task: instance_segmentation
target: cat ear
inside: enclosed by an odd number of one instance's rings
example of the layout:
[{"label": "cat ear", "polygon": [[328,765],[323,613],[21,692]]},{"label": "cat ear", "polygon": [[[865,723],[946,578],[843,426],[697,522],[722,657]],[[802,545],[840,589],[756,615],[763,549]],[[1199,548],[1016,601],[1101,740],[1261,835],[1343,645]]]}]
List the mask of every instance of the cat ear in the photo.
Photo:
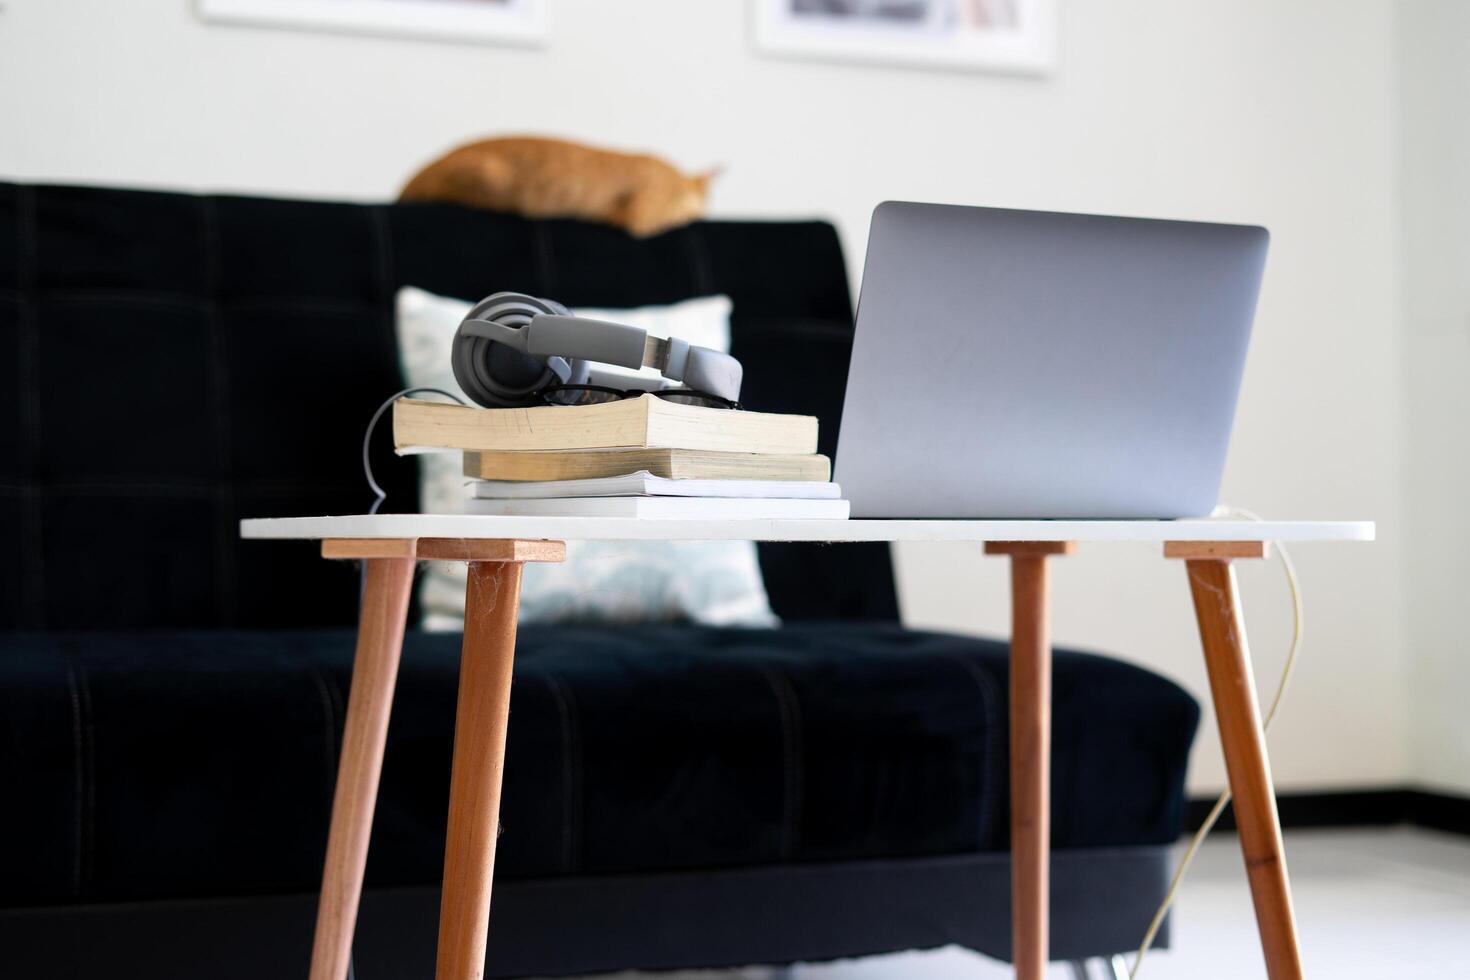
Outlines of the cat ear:
[{"label": "cat ear", "polygon": [[707,190],[709,185],[713,179],[723,173],[725,169],[723,165],[715,165],[692,176],[691,180],[702,190]]}]

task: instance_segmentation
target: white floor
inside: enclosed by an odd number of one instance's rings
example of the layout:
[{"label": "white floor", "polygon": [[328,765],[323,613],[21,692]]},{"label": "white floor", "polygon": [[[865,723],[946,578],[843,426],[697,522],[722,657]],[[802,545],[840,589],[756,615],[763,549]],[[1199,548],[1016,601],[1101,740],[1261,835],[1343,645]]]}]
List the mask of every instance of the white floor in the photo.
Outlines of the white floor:
[{"label": "white floor", "polygon": [[[1301,831],[1287,834],[1287,846],[1307,975],[1338,980],[1401,978],[1470,978],[1470,838],[1404,828],[1383,830]],[[1140,975],[1150,980],[1264,977],[1248,890],[1234,835],[1221,834],[1206,843],[1181,894],[1175,915],[1173,948],[1151,954]],[[1010,975],[1006,966],[961,949],[950,949],[800,966],[788,975],[798,980],[1000,980]],[[670,980],[765,980],[772,971],[754,969],[659,975]],[[1056,965],[1050,976],[1063,980],[1073,976],[1065,966]]]}]

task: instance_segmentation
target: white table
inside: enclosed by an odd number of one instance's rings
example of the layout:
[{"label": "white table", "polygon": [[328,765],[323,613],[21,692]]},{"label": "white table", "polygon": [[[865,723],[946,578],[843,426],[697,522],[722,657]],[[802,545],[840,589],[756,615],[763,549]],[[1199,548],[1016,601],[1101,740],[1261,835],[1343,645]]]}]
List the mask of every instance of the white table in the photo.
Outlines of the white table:
[{"label": "white table", "polygon": [[1268,541],[1372,541],[1375,527],[1369,522],[880,520],[642,520],[630,518],[540,518],[462,515],[355,515],[242,521],[242,537],[257,539],[320,539],[324,557],[365,561],[367,574],[313,950],[311,980],[341,980],[346,975],[392,697],[416,560],[455,560],[469,563],[437,963],[437,980],[468,980],[483,974],[522,563],[564,560],[566,540],[949,541],[984,543],[987,553],[1010,557],[1013,622],[1010,698],[1014,961],[1018,978],[1041,980],[1047,963],[1049,828],[1050,664],[1048,556],[1071,554],[1077,542],[1158,542],[1165,556],[1186,562],[1268,975],[1273,980],[1303,976],[1279,823],[1231,560],[1265,557]]}]

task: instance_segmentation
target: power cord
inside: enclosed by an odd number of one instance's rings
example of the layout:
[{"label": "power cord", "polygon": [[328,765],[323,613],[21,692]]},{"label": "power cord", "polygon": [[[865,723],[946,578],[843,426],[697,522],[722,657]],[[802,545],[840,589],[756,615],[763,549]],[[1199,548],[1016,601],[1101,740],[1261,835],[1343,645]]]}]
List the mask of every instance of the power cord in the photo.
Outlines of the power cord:
[{"label": "power cord", "polygon": [[[1175,900],[1185,877],[1200,847],[1232,799],[1228,787],[1221,794],[1187,847],[1166,893],[1145,934],[1128,975],[1130,980],[1138,977],[1144,959],[1156,937],[1163,921]],[[1275,549],[1288,584],[1294,617],[1292,638],[1276,690],[1264,717],[1263,729],[1269,729],[1281,705],[1295,669],[1304,631],[1304,611],[1299,579],[1294,565],[1286,548],[1277,542]],[[1251,511],[1223,505],[1211,516],[1236,517],[1258,522],[1264,519]]]}]

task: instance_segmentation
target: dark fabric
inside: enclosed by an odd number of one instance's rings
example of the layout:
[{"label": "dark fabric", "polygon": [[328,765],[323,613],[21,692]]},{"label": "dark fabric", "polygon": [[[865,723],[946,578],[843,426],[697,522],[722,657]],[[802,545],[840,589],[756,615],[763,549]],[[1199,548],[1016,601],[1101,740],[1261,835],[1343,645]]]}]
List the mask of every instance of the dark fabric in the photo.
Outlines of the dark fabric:
[{"label": "dark fabric", "polygon": [[[959,854],[1006,848],[1006,649],[997,642],[871,626],[829,624],[768,631],[655,626],[616,629],[529,627],[518,640],[497,874],[505,880]],[[286,633],[11,634],[0,643],[0,782],[13,804],[0,809],[0,906],[306,892],[319,880],[352,648],[349,631]],[[1159,844],[1174,840],[1182,820],[1184,765],[1198,715],[1194,700],[1168,680],[1114,660],[1059,650],[1054,679],[1053,843],[1059,849]],[[413,633],[405,645],[369,861],[368,884],[379,887],[435,884],[441,870],[460,636]]]},{"label": "dark fabric", "polygon": [[[635,969],[713,968],[831,959],[957,943],[998,958],[1011,956],[1010,859],[1001,851],[930,858],[790,865],[661,874],[513,880],[496,883],[486,965],[488,977],[557,976]],[[9,972],[20,977],[88,978],[123,974],[155,980],[249,980],[300,975],[309,960],[317,897],[300,895],[66,906],[0,911],[0,945]],[[1083,959],[1133,950],[1166,887],[1171,866],[1167,845],[1059,851],[1052,862],[1051,954],[1054,960]],[[363,897],[354,946],[356,975],[377,980],[421,980],[433,974],[440,896],[436,888],[369,890]],[[1169,946],[1167,918],[1154,946]]]},{"label": "dark fabric", "polygon": [[[471,299],[507,287],[599,307],[636,306],[722,292],[733,297],[732,349],[745,363],[750,408],[818,414],[824,453],[835,449],[853,326],[845,267],[834,230],[824,222],[704,222],[641,242],[604,227],[433,206],[372,206],[0,184],[0,373],[0,540],[0,768],[0,949],[37,936],[75,976],[132,968],[158,977],[199,975],[191,948],[230,965],[229,942],[303,942],[310,918],[294,911],[294,932],[250,928],[248,897],[308,894],[318,887],[351,664],[358,578],[349,563],[319,561],[313,543],[239,542],[240,517],[361,511],[368,502],[356,458],[363,424],[400,382],[391,316],[400,284]],[[900,631],[887,545],[761,545],[762,569],[783,630],[526,628],[518,644],[497,877],[499,923],[520,941],[492,969],[531,973],[817,958],[958,941],[1005,956],[1006,651],[998,642]],[[1184,764],[1199,710],[1175,684],[1114,660],[1059,651],[1054,678],[1053,836],[1059,873],[1092,900],[1105,881],[1126,898],[1058,909],[1053,949],[1108,954],[1148,916],[1162,886],[1162,848],[1181,826]],[[361,943],[412,952],[427,969],[442,856],[460,637],[413,633],[405,646],[373,835]],[[372,450],[393,511],[417,508],[414,467],[389,455],[386,426]],[[413,909],[376,900],[404,887],[422,899]]]},{"label": "dark fabric", "polygon": [[[757,371],[748,367],[742,395],[750,406],[768,405],[820,417],[819,451],[835,461],[841,409],[844,403],[853,332],[845,321],[801,319],[777,316],[748,324],[732,338],[732,352],[746,365],[760,365]],[[763,543],[759,546],[763,576],[774,610],[785,620],[809,619],[814,609],[827,619],[898,621],[898,612],[889,547],[886,543],[825,545],[797,543]],[[801,356],[792,356],[792,337],[801,337]]]},{"label": "dark fabric", "polygon": [[[357,460],[363,427],[378,403],[401,386],[392,322],[393,297],[402,284],[469,299],[503,288],[534,292],[575,305],[636,306],[722,292],[733,298],[732,346],[745,363],[751,409],[813,412],[821,418],[824,452],[834,447],[853,324],[845,267],[835,231],[822,222],[703,222],[643,241],[599,225],[523,218],[442,206],[356,205],[0,183],[0,374],[11,380],[0,389],[0,525],[0,629],[293,628],[352,625],[356,598],[352,577],[312,557],[312,546],[239,541],[236,527],[242,517],[356,512],[370,503]],[[786,620],[897,618],[888,547],[880,545],[762,545],[761,559],[773,605]],[[412,511],[418,506],[413,464],[390,456],[387,425],[374,443],[377,474],[390,495],[385,510]],[[127,575],[102,557],[127,557]]]}]

